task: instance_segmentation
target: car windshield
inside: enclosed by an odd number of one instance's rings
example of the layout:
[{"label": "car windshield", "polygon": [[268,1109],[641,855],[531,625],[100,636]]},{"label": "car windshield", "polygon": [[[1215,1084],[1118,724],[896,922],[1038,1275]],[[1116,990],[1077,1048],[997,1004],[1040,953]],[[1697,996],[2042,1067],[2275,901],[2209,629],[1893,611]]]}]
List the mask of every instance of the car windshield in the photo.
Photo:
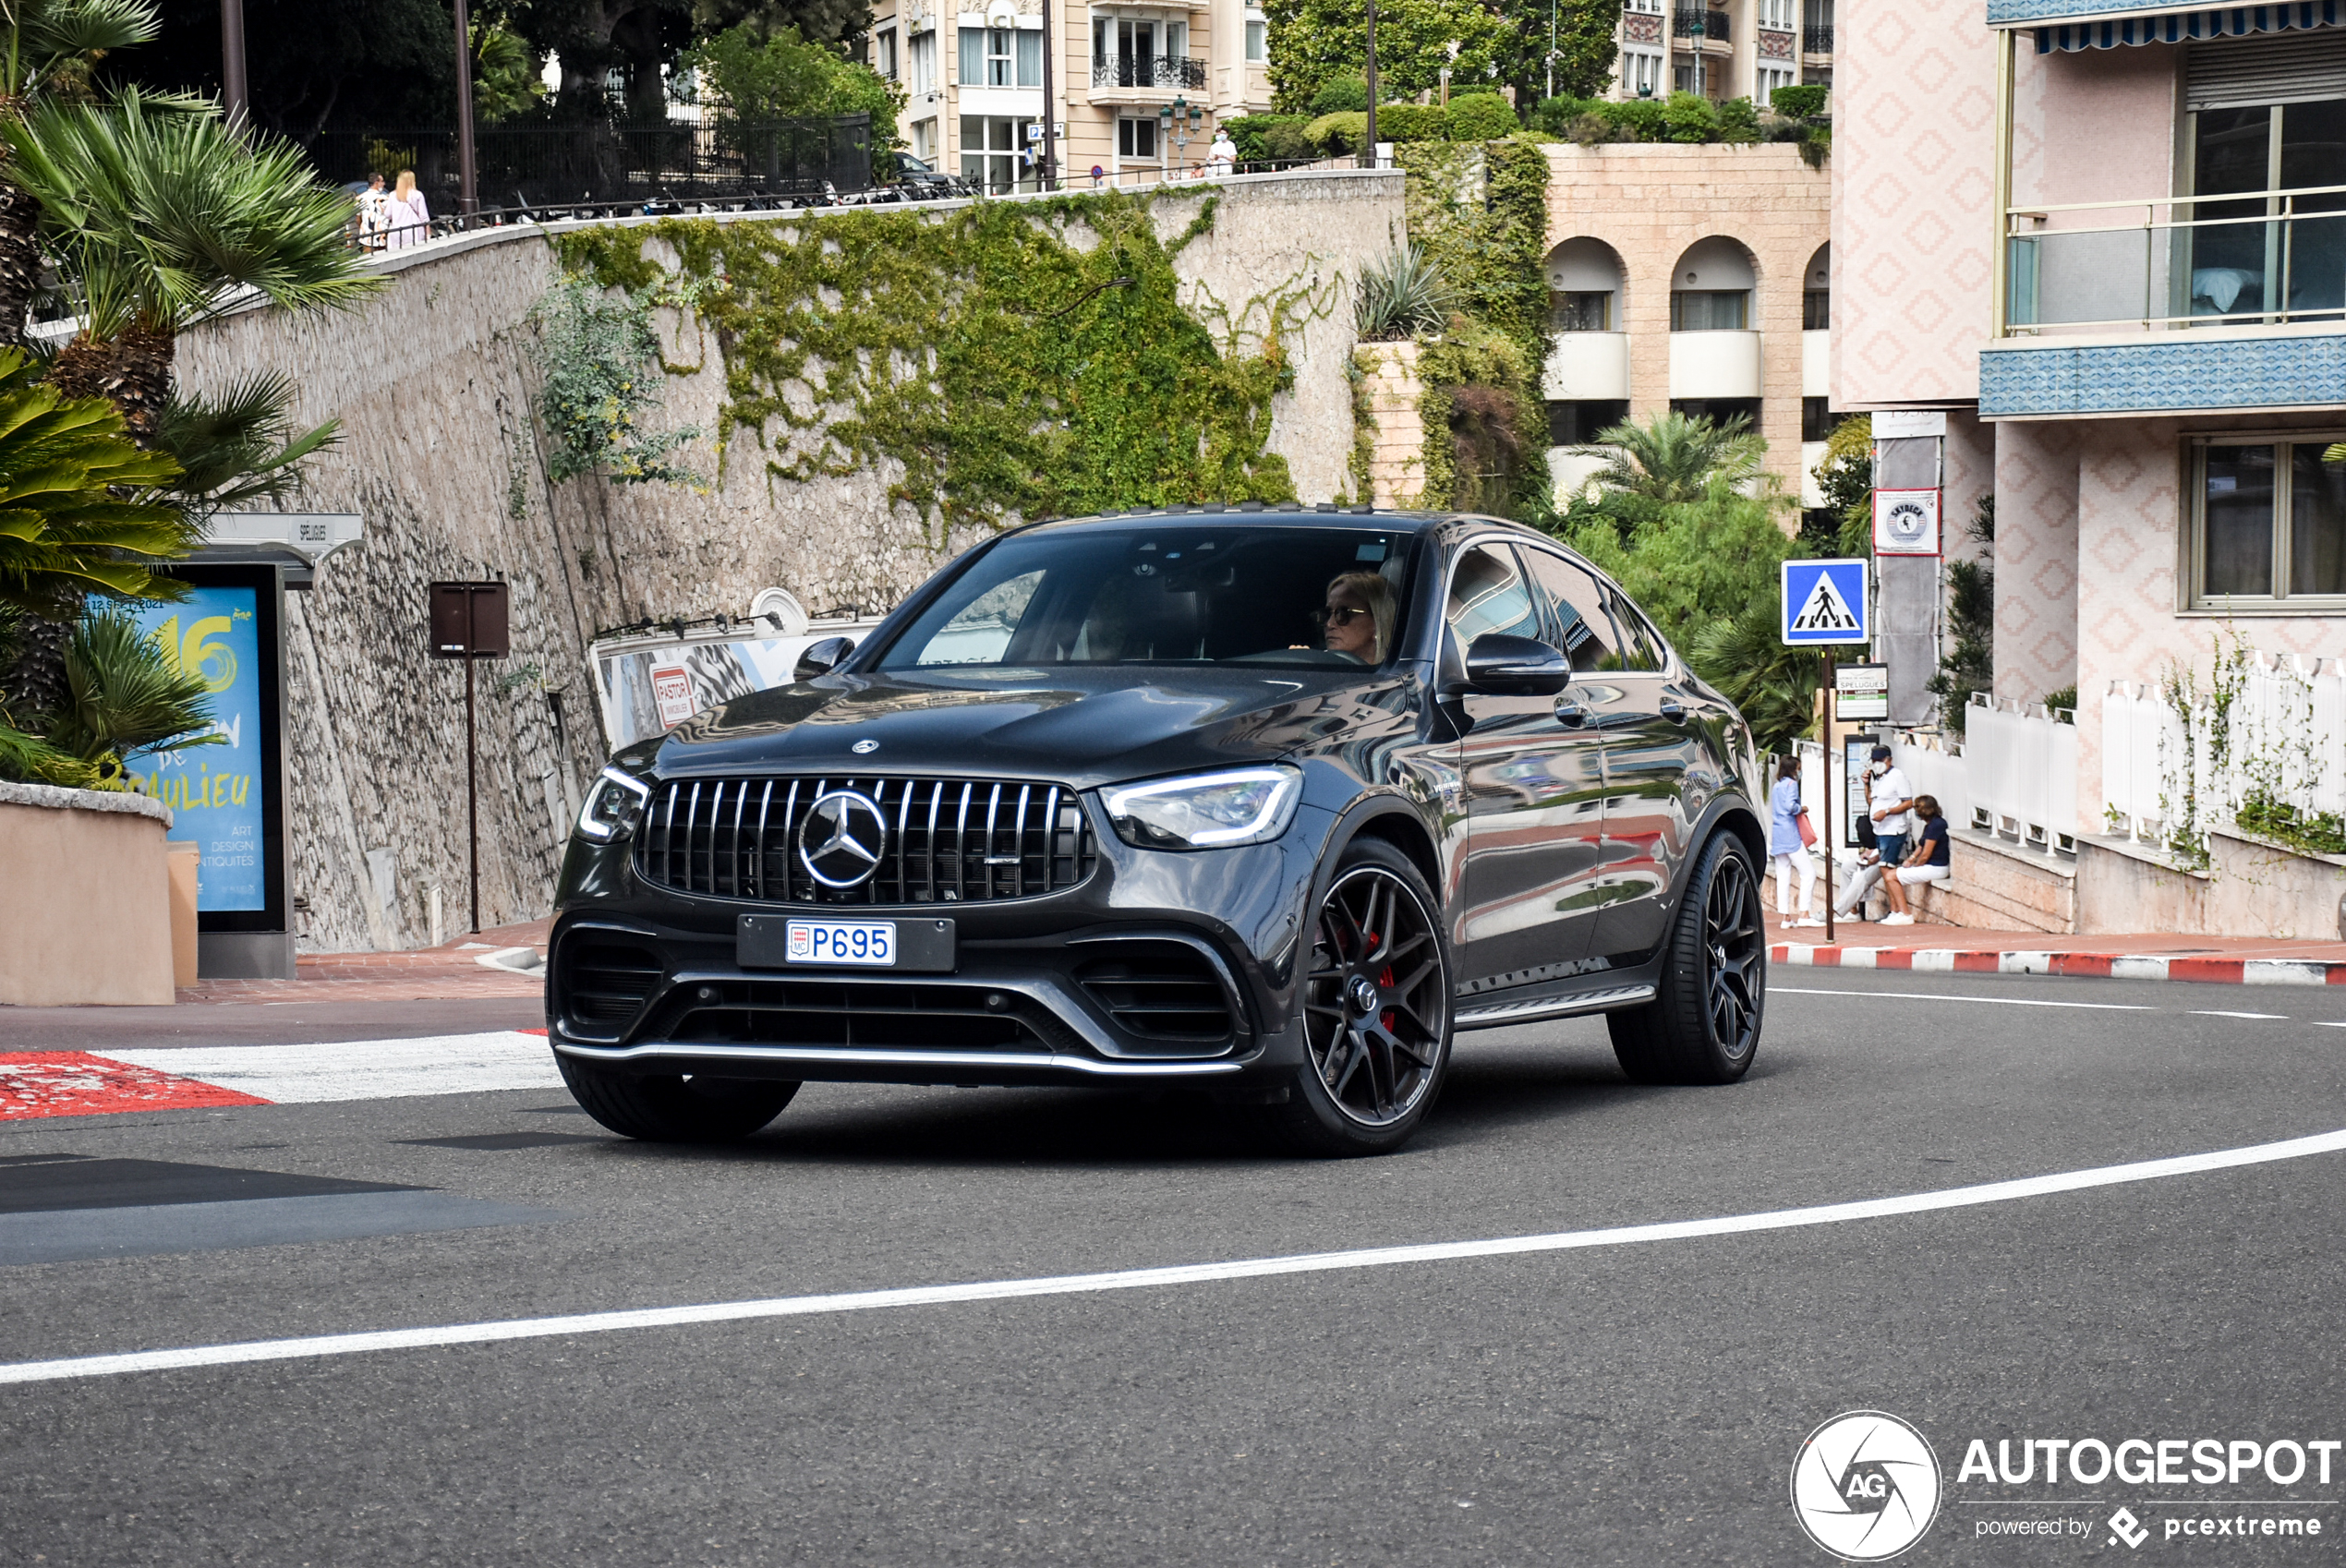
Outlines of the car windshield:
[{"label": "car windshield", "polygon": [[1409,533],[1331,526],[1263,526],[1169,523],[1146,526],[1049,530],[1006,539],[987,551],[891,643],[879,662],[887,669],[1087,664],[1237,663],[1358,668],[1385,664],[1400,645],[1407,571],[1415,540]]}]

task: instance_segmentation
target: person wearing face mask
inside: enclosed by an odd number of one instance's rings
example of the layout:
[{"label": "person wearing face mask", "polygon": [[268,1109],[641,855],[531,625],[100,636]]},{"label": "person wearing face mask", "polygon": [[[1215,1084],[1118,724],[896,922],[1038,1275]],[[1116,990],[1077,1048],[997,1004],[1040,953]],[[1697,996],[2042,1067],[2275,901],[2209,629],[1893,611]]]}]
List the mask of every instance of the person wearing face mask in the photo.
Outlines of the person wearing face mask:
[{"label": "person wearing face mask", "polygon": [[1313,619],[1324,630],[1324,645],[1326,649],[1373,667],[1384,663],[1390,648],[1397,603],[1391,585],[1380,573],[1352,572],[1340,574],[1328,584],[1324,609],[1314,613]]},{"label": "person wearing face mask", "polygon": [[1894,868],[1905,862],[1913,824],[1914,790],[1904,772],[1893,764],[1891,747],[1877,744],[1871,751],[1868,791],[1870,817],[1877,837],[1880,863]]}]

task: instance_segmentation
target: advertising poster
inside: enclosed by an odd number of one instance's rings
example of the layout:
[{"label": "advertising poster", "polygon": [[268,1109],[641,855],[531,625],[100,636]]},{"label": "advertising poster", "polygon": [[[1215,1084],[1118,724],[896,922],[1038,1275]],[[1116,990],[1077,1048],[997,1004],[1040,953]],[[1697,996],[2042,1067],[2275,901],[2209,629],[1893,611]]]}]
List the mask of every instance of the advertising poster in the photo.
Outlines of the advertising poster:
[{"label": "advertising poster", "polygon": [[175,813],[172,838],[198,842],[201,852],[198,903],[199,911],[258,911],[266,909],[262,669],[257,620],[257,590],[248,586],[203,585],[180,603],[134,605],[129,612],[175,667],[202,680],[210,693],[217,743],[160,754],[138,754],[126,760],[139,788]]}]

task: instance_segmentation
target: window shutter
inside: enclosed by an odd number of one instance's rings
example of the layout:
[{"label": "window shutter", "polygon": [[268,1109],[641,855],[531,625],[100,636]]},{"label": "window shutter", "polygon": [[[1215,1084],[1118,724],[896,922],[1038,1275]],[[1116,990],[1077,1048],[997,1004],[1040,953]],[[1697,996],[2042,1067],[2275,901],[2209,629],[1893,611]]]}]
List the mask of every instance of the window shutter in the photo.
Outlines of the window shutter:
[{"label": "window shutter", "polygon": [[2346,98],[2346,29],[2328,29],[2308,34],[2292,32],[2191,45],[2186,66],[2186,103],[2191,111]]}]

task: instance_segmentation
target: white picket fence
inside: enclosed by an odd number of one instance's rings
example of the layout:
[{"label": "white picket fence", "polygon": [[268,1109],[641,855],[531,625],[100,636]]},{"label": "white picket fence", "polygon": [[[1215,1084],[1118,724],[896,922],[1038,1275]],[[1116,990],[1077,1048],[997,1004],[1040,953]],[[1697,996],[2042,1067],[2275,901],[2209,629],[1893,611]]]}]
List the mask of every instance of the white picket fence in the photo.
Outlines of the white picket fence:
[{"label": "white picket fence", "polygon": [[2058,720],[2041,705],[1995,701],[1984,693],[1975,693],[1966,713],[1962,757],[1972,826],[2050,853],[2074,852],[2077,821],[2076,796],[2078,734],[2075,724]]},{"label": "white picket fence", "polygon": [[2222,728],[2229,733],[2222,763],[2214,756],[2219,718],[2206,690],[2194,706],[2187,747],[2184,719],[2154,682],[2113,681],[2102,701],[2103,814],[2110,831],[2148,843],[2163,843],[2194,806],[2199,827],[2231,822],[2250,790],[2262,784],[2302,811],[2346,814],[2346,660],[2250,654]]}]

